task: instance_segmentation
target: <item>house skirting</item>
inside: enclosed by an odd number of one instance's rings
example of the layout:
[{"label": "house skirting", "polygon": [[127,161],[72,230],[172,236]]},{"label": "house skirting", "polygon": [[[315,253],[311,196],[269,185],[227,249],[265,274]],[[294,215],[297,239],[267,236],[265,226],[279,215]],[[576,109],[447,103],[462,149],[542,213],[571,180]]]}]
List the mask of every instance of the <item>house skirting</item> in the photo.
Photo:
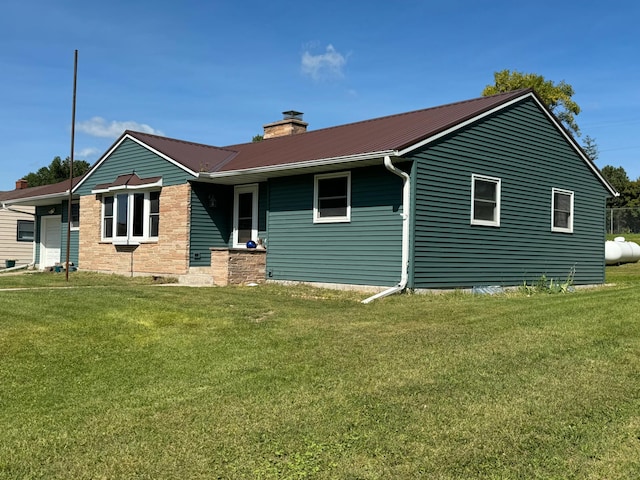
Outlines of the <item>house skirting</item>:
[{"label": "house skirting", "polygon": [[265,283],[266,261],[266,250],[262,249],[240,249],[218,248],[211,248],[211,271],[214,285],[220,286],[235,285],[242,285],[252,283]]}]

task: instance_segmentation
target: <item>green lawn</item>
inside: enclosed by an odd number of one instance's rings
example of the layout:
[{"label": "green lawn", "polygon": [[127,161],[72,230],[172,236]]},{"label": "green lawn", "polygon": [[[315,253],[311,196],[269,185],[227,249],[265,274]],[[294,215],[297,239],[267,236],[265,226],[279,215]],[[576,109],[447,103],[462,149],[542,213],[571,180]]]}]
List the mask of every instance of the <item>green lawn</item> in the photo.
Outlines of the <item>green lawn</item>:
[{"label": "green lawn", "polygon": [[147,479],[202,478],[294,479],[469,478],[522,479],[541,478],[609,479],[640,478],[640,266],[634,264],[608,268],[607,281],[616,285],[568,294],[480,296],[461,294],[392,296],[365,306],[358,302],[367,295],[303,288],[264,286],[252,288],[194,288],[152,285],[151,281],[73,273],[68,288],[63,275],[0,276],[0,287],[39,287],[0,292],[0,479]]},{"label": "green lawn", "polygon": [[626,241],[632,241],[640,244],[640,234],[634,233],[623,234],[625,233],[621,234],[607,234],[606,236],[606,240],[613,240],[618,237],[624,237]]}]

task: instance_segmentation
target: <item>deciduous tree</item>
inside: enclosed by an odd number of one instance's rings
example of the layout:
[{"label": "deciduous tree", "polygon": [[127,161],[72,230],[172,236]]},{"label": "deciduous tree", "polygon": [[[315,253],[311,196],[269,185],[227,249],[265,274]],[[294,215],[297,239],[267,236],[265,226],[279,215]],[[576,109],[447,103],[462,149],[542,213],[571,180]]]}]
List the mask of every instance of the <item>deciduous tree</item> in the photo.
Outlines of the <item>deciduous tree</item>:
[{"label": "deciduous tree", "polygon": [[580,107],[572,98],[574,91],[572,86],[568,84],[563,80],[556,84],[552,80],[547,80],[541,75],[530,73],[524,73],[507,69],[494,73],[494,84],[486,86],[482,93],[485,96],[526,88],[533,88],[544,103],[558,118],[565,126],[568,130],[578,136],[580,135],[580,131],[574,117],[580,113]]},{"label": "deciduous tree", "polygon": [[[29,187],[32,187],[57,183],[69,179],[70,167],[70,160],[68,156],[64,161],[57,155],[48,167],[42,167],[35,172],[32,172],[23,177],[27,182]],[[74,160],[73,169],[74,177],[82,175],[89,170],[90,164],[83,160]]]}]

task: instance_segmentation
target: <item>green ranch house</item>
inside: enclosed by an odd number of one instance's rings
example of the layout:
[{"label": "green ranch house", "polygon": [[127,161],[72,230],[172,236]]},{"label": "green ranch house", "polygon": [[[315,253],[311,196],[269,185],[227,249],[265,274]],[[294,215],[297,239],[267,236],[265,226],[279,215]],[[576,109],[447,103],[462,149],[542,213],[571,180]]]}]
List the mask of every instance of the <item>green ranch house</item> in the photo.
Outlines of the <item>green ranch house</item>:
[{"label": "green ranch house", "polygon": [[[79,269],[124,274],[177,276],[181,282],[222,285],[264,281],[303,282],[326,286],[354,286],[390,293],[404,289],[447,289],[489,285],[512,286],[541,277],[565,278],[573,270],[575,285],[604,283],[605,200],[616,192],[533,91],[527,89],[309,132],[299,112],[285,112],[285,119],[265,125],[263,142],[217,147],[126,130],[83,178],[74,179],[70,259]],[[68,182],[55,185],[21,189],[5,195],[5,204],[36,207],[35,262],[41,269],[64,260],[66,249]],[[259,248],[246,248],[251,239]]]}]

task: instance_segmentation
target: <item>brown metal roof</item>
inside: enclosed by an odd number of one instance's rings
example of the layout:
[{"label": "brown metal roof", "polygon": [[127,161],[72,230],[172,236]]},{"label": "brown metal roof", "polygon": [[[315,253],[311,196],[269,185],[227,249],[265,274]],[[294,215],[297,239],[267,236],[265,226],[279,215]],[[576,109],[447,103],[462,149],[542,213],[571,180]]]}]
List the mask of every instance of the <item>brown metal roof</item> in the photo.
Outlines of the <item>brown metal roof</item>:
[{"label": "brown metal roof", "polygon": [[137,139],[194,172],[224,172],[297,163],[318,160],[353,156],[379,152],[400,150],[521,96],[532,91],[527,89],[474,99],[441,106],[292,135],[267,139],[259,142],[217,147],[178,140],[129,130],[125,134]]},{"label": "brown metal roof", "polygon": [[123,135],[128,135],[141,141],[145,144],[177,162],[185,167],[192,172],[209,171],[215,170],[233,158],[237,152],[228,149],[159,136],[145,133],[130,131],[125,131]]},{"label": "brown metal roof", "polygon": [[[330,160],[387,152],[395,152],[404,150],[449,129],[453,128],[512,101],[535,94],[530,88],[435,107],[292,135],[267,139],[259,142],[217,147],[133,131],[127,131],[115,142],[113,147],[94,165],[87,175],[106,159],[115,146],[128,137],[137,140],[193,173],[205,172],[215,174],[273,167],[286,168],[307,162]],[[62,193],[67,190],[68,181],[59,184],[16,190],[1,194],[6,200],[10,200]],[[79,178],[74,180],[74,185],[78,182]]]},{"label": "brown metal roof", "polygon": [[[68,192],[69,180],[65,180],[54,184],[18,189],[4,193],[0,200],[12,203],[19,200],[53,196],[60,196]],[[73,186],[75,186],[85,175],[73,178]]]},{"label": "brown metal roof", "polygon": [[437,107],[389,116],[282,137],[278,137],[257,142],[224,147],[227,149],[237,151],[238,155],[218,169],[208,170],[212,172],[223,172],[271,166],[292,164],[309,161],[367,154],[377,152],[402,150],[445,130],[519,97],[532,90],[526,89],[455,103]]},{"label": "brown metal roof", "polygon": [[139,186],[152,184],[157,182],[161,180],[163,176],[157,176],[145,178],[140,178],[137,174],[134,173],[130,174],[119,175],[114,182],[102,184],[99,184],[94,187],[95,190],[100,190],[123,186]]}]

